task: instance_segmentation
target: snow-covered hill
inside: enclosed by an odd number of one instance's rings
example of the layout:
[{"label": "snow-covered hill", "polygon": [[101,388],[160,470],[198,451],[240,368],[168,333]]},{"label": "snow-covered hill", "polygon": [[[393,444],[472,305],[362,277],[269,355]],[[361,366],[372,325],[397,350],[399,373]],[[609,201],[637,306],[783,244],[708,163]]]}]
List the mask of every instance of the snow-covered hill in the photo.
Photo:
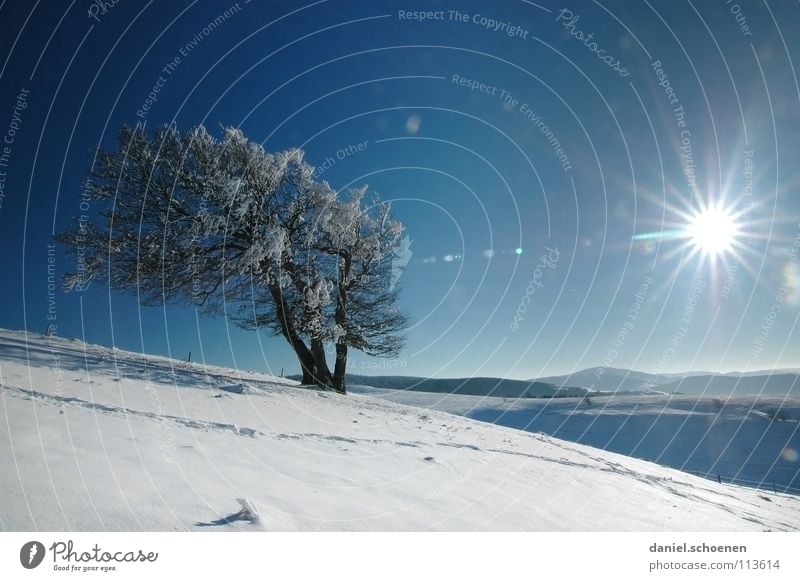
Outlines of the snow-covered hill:
[{"label": "snow-covered hill", "polygon": [[784,396],[747,396],[715,397],[629,394],[560,399],[519,399],[436,394],[391,390],[373,390],[366,388],[356,388],[361,393],[377,396],[390,401],[434,409],[535,433],[543,432],[552,436],[643,459],[679,469],[771,490],[800,492],[800,398]]},{"label": "snow-covered hill", "polygon": [[690,394],[707,396],[780,395],[800,396],[800,373],[795,369],[766,370],[750,372],[715,373],[709,372],[692,372],[665,374],[652,374],[625,369],[607,368],[591,368],[566,375],[546,377],[531,381],[545,382],[558,387],[568,386],[593,390],[613,392],[634,391],[649,393],[680,394]]},{"label": "snow-covered hill", "polygon": [[537,381],[550,383],[560,387],[572,386],[581,387],[597,391],[643,391],[647,385],[655,387],[661,383],[668,381],[665,377],[631,370],[606,367],[602,368],[590,368],[565,375],[545,377],[534,380]]},{"label": "snow-covered hill", "polygon": [[298,387],[292,382],[258,374],[192,364],[85,345],[79,342],[0,330],[0,530],[528,530],[729,530],[800,530],[800,498],[718,484],[671,469],[578,444],[361,395],[342,396]]}]

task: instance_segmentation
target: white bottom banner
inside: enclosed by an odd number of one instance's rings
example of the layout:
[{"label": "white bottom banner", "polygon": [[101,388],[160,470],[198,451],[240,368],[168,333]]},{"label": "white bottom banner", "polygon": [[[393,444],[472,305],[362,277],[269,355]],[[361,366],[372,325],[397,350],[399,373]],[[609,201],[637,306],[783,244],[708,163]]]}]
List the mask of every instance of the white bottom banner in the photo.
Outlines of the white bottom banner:
[{"label": "white bottom banner", "polygon": [[63,578],[124,580],[131,579],[217,579],[248,578],[292,580],[322,579],[355,581],[363,579],[498,579],[525,578],[590,579],[599,576],[617,581],[631,579],[800,579],[797,550],[800,545],[800,533],[366,533],[208,533],[0,533],[0,580]]}]

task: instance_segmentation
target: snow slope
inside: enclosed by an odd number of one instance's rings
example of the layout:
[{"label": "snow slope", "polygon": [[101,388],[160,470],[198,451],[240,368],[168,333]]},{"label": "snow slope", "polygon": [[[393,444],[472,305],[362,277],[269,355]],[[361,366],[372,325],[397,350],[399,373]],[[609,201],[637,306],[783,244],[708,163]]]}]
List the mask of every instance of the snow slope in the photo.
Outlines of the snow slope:
[{"label": "snow slope", "polygon": [[364,386],[357,391],[400,403],[444,411],[535,433],[543,432],[555,437],[659,463],[667,466],[772,490],[789,490],[800,494],[800,397],[758,396],[704,397],[695,395],[681,396],[631,394],[593,397],[587,402],[579,398],[557,399],[520,399],[415,393],[389,390],[373,390]]},{"label": "snow slope", "polygon": [[258,374],[185,363],[16,332],[0,332],[0,530],[448,530],[614,530],[747,531],[800,529],[800,498],[718,484],[671,469],[578,444],[361,395],[342,396],[298,387],[292,382]]}]

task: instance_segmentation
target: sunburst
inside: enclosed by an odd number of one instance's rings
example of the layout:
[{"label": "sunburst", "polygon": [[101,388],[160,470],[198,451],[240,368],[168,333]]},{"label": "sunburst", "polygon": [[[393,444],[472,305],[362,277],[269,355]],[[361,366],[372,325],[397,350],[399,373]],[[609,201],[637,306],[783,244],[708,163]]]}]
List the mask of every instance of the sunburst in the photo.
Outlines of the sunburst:
[{"label": "sunburst", "polygon": [[742,230],[735,214],[730,210],[720,205],[699,210],[691,216],[684,230],[684,234],[695,250],[710,259],[720,257],[732,252],[740,242]]}]

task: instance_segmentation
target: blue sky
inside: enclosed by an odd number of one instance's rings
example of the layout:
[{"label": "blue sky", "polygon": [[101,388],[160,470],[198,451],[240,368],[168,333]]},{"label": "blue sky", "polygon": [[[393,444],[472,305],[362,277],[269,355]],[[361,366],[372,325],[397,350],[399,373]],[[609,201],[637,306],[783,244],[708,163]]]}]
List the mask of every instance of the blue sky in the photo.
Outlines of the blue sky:
[{"label": "blue sky", "polygon": [[[0,326],[42,332],[53,313],[59,335],[132,350],[166,354],[251,369],[296,373],[298,364],[281,340],[237,329],[224,318],[200,318],[191,308],[139,306],[134,295],[111,292],[97,282],[86,292],[48,296],[48,248],[53,234],[80,215],[80,184],[98,146],[111,147],[118,127],[144,121],[150,128],[173,122],[183,129],[202,123],[218,134],[222,126],[237,126],[272,152],[299,145],[335,189],[365,184],[394,202],[395,215],[406,224],[413,255],[401,278],[401,307],[412,317],[407,347],[398,360],[379,361],[353,354],[351,372],[451,376],[487,375],[526,378],[603,365],[657,372],[800,367],[797,237],[800,233],[797,155],[800,93],[794,68],[800,57],[792,32],[800,29],[800,8],[796,4],[653,2],[253,2],[119,2],[104,9],[92,2],[1,4],[0,133],[12,140],[2,168]],[[688,239],[687,227],[705,207],[732,218],[732,225],[703,220]],[[704,232],[719,227],[731,231],[711,252]],[[59,274],[73,267],[59,247],[52,258]],[[422,22],[413,13],[430,11]]]}]

